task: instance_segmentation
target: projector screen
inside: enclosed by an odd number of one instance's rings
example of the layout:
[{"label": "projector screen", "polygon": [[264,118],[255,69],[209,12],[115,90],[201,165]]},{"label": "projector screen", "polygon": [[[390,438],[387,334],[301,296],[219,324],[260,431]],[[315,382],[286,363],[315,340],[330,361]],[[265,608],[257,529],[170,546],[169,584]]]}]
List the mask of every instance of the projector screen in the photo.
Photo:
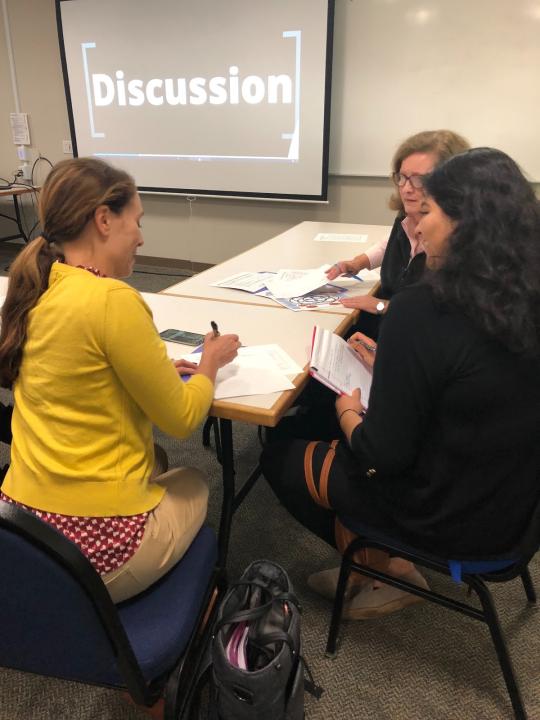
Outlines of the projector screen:
[{"label": "projector screen", "polygon": [[100,157],[132,174],[141,191],[326,201],[327,193],[331,60],[334,0],[99,0],[56,0],[59,37],[74,155]]}]

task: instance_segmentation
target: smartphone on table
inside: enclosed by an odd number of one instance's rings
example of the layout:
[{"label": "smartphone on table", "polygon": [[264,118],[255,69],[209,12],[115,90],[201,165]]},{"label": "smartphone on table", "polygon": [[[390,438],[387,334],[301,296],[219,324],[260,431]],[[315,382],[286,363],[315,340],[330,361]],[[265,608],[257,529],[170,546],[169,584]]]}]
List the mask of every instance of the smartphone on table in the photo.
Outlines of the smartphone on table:
[{"label": "smartphone on table", "polygon": [[168,329],[159,333],[160,337],[165,341],[174,342],[186,345],[197,346],[203,343],[205,335],[184,330],[172,329]]}]

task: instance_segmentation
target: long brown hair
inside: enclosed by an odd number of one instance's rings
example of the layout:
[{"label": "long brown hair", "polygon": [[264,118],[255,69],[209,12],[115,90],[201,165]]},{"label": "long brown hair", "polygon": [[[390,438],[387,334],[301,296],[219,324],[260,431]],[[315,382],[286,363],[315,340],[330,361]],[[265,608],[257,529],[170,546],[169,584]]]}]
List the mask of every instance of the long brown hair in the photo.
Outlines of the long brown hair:
[{"label": "long brown hair", "polygon": [[1,313],[0,350],[0,384],[4,387],[11,387],[19,372],[27,330],[28,315],[48,286],[50,270],[54,260],[63,258],[62,251],[63,245],[74,240],[80,235],[98,207],[106,204],[114,214],[119,214],[134,196],[136,189],[133,179],[126,172],[114,168],[100,160],[89,158],[78,158],[63,161],[57,164],[49,174],[40,193],[39,212],[42,234],[27,245],[18,255],[10,267],[8,291]]},{"label": "long brown hair", "polygon": [[[392,160],[392,174],[400,172],[402,163],[406,158],[415,153],[430,153],[436,155],[436,167],[453,156],[469,149],[470,145],[467,140],[460,135],[450,130],[442,129],[443,130],[425,131],[416,134],[403,141],[397,149]],[[404,214],[404,207],[399,192],[395,190],[389,201],[389,208]]]}]

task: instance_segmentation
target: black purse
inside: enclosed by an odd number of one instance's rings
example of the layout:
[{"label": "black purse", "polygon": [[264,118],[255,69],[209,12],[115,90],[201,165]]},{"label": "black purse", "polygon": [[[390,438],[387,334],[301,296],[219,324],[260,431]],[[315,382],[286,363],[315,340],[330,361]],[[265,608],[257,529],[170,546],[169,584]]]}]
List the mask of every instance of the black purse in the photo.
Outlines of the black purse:
[{"label": "black purse", "polygon": [[[239,581],[231,586],[221,604],[215,629],[212,648],[212,705],[220,720],[301,720],[304,716],[304,670],[306,666],[301,654],[300,607],[287,574],[278,564],[265,560],[259,560],[250,564]],[[305,686],[319,698],[323,691],[315,686],[308,669],[310,679]]]}]

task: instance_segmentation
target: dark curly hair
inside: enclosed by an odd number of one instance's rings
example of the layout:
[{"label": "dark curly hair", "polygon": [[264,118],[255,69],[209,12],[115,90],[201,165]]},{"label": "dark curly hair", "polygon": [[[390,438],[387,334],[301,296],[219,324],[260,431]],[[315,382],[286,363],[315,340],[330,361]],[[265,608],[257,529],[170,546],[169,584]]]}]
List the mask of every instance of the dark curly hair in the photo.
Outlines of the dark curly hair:
[{"label": "dark curly hair", "polygon": [[476,148],[450,158],[423,180],[426,192],[456,224],[449,238],[444,264],[428,278],[439,301],[460,307],[478,327],[516,353],[538,356],[540,349],[540,202],[517,164],[503,152],[490,148]]}]

